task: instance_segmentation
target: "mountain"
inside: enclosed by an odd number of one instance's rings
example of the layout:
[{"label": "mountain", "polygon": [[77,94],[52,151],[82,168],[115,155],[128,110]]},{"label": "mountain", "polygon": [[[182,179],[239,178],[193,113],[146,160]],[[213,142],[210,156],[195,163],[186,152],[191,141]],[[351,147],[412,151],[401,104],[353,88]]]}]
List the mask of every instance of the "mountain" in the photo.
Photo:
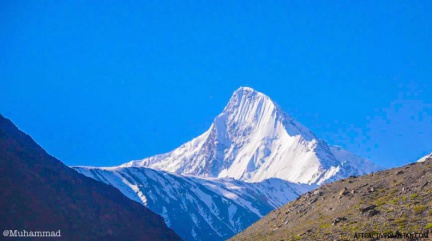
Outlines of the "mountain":
[{"label": "mountain", "polygon": [[330,146],[301,124],[288,115],[275,103],[267,96],[248,87],[242,87],[235,91],[224,110],[214,120],[209,130],[198,137],[182,145],[171,152],[123,164],[122,167],[149,167],[154,169],[167,171],[185,175],[220,178],[229,177],[250,182],[257,182],[272,178],[278,178],[297,183],[320,184],[353,175],[361,175],[381,169],[368,160],[357,156],[339,147]]},{"label": "mountain", "polygon": [[0,115],[0,226],[0,230],[56,231],[60,230],[61,240],[181,240],[172,230],[168,228],[163,219],[142,205],[124,196],[118,189],[94,180],[78,173],[48,154],[27,135],[17,129],[11,122]]},{"label": "mountain", "polygon": [[432,153],[429,154],[423,157],[416,161],[419,162],[423,162],[428,159],[432,159]]},{"label": "mountain", "polygon": [[164,217],[167,224],[185,240],[202,240],[206,241],[217,240],[226,240],[255,222],[274,209],[279,207],[296,198],[302,193],[311,190],[311,186],[291,183],[287,181],[273,178],[257,183],[248,183],[230,178],[215,179],[211,178],[204,179],[190,176],[186,176],[145,168],[124,167],[110,168],[75,167],[77,171],[87,176],[104,183],[109,184],[119,189],[125,196],[142,204]]},{"label": "mountain", "polygon": [[347,151],[340,147],[329,145],[287,114],[267,96],[248,87],[242,87],[235,91],[224,110],[215,119],[208,131],[168,153],[150,157],[140,161],[132,161],[117,167],[73,167],[79,172],[94,179],[118,188],[123,194],[147,207],[164,217],[166,222],[185,240],[224,240],[239,232],[272,210],[285,204],[299,195],[319,185],[353,175],[360,175],[380,169],[368,160]]},{"label": "mountain", "polygon": [[413,232],[418,233],[417,239],[413,236],[403,240],[431,240],[422,238],[432,230],[432,158],[421,162],[413,163],[403,167],[382,171],[359,177],[352,177],[329,184],[325,184],[313,191],[303,194],[296,200],[272,212],[241,233],[231,239],[236,241],[257,240],[346,240],[362,239],[359,233],[378,233],[371,240],[379,240],[378,234],[397,235],[398,240]]}]

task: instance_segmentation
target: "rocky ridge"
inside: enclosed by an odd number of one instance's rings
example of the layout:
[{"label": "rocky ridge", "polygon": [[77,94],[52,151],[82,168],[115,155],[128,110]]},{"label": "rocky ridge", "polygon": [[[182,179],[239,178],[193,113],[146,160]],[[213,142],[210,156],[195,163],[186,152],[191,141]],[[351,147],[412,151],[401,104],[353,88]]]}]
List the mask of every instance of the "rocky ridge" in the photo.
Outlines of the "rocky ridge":
[{"label": "rocky ridge", "polygon": [[405,166],[358,177],[353,176],[330,184],[326,184],[315,190],[302,195],[296,200],[272,212],[232,239],[237,241],[244,240],[353,240],[356,233],[376,232],[381,233],[420,233],[432,231],[432,159],[428,158],[423,162],[409,164]]}]

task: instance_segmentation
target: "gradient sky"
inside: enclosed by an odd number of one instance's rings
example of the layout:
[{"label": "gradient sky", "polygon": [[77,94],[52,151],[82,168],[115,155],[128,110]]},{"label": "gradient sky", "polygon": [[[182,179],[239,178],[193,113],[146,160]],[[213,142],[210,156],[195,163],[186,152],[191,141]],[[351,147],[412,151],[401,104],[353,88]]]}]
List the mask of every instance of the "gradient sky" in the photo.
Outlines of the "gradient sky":
[{"label": "gradient sky", "polygon": [[69,165],[111,166],[169,151],[207,130],[215,116],[221,112],[234,90],[241,86],[249,86],[268,95],[288,113],[329,143],[342,146],[385,167],[399,166],[415,160],[432,151],[432,1],[103,1],[29,1],[1,0],[0,5],[0,113],[11,120],[22,130],[29,134],[51,154]]}]

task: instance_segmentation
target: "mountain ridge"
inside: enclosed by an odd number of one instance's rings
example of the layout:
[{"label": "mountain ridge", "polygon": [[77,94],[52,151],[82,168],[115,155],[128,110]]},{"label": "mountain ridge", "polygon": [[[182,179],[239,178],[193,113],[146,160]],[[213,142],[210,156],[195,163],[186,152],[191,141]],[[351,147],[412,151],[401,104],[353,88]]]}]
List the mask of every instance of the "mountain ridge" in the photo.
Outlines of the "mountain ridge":
[{"label": "mountain ridge", "polygon": [[428,159],[432,158],[432,153],[430,153],[424,156],[418,160],[416,161],[419,162],[423,162]]},{"label": "mountain ridge", "polygon": [[[247,87],[241,87],[235,91],[222,112],[216,117],[208,130],[204,133],[170,152],[146,158],[140,161],[133,161],[114,167],[73,167],[80,173],[116,187],[133,200],[140,202],[162,216],[181,237],[187,240],[224,240],[245,228],[245,224],[259,219],[263,214],[289,201],[316,186],[345,177],[376,171],[380,169],[368,160],[338,147],[331,146],[319,138],[311,131],[286,113],[266,95]],[[233,211],[229,213],[214,210],[221,208],[230,209],[230,205],[244,215],[238,215]],[[261,209],[235,201],[231,196],[265,208]],[[182,203],[190,202],[175,209],[171,207],[172,203]],[[270,185],[265,183],[271,183],[286,193],[282,195]],[[210,198],[205,194],[200,195],[194,192],[211,193]],[[183,220],[169,215],[184,216]],[[201,229],[197,219],[206,227]],[[208,201],[203,204],[199,200],[203,198]],[[264,194],[274,192],[275,197]],[[234,216],[244,216],[233,221]],[[159,189],[154,190],[148,182]],[[307,188],[294,189],[303,185]],[[185,230],[185,222],[190,229]],[[252,197],[248,193],[257,193]],[[240,193],[234,190],[245,190]],[[222,192],[216,190],[226,190]]]},{"label": "mountain ridge", "polygon": [[[167,153],[157,155],[137,161],[133,161],[119,165],[123,167],[147,167],[182,174],[210,177],[229,177],[250,182],[262,181],[268,178],[276,177],[293,182],[312,184],[319,184],[352,175],[361,175],[367,173],[350,162],[354,155],[346,150],[340,151],[341,147],[333,147],[317,137],[314,133],[283,111],[281,107],[264,94],[247,87],[240,87],[233,94],[223,111],[216,117],[208,130],[196,138]],[[368,172],[381,169],[368,160],[357,156],[355,161],[364,163],[363,167],[368,166]]]},{"label": "mountain ridge", "polygon": [[[346,178],[332,183],[323,185],[312,191],[303,194],[297,199],[272,212],[230,240],[236,241],[261,240],[354,240],[356,233],[395,234],[426,234],[432,231],[432,158],[427,158],[422,162],[412,163],[405,166],[377,172],[363,176]],[[424,240],[406,238],[405,240]]]},{"label": "mountain ridge", "polygon": [[84,175],[104,183],[109,184],[119,189],[125,196],[142,204],[164,217],[166,223],[178,233],[184,240],[226,240],[258,220],[272,210],[283,205],[289,201],[293,200],[306,191],[311,190],[312,186],[296,184],[280,179],[268,179],[258,183],[248,183],[230,178],[202,178],[191,176],[186,176],[148,168],[123,167],[104,169],[89,167],[74,167],[75,170]]},{"label": "mountain ridge", "polygon": [[0,226],[2,230],[34,231],[39,230],[60,232],[61,240],[177,240],[181,240],[172,230],[168,228],[161,217],[140,204],[125,197],[114,187],[98,182],[78,173],[47,153],[28,135],[22,132],[9,120],[0,115],[0,190],[2,194],[0,198]]}]

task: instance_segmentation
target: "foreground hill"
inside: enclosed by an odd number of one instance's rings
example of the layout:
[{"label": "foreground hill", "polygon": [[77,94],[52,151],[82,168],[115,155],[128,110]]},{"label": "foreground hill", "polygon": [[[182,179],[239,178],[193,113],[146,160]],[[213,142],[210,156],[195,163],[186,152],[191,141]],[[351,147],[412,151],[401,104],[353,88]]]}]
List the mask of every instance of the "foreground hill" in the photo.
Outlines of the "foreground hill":
[{"label": "foreground hill", "polygon": [[113,187],[96,181],[78,173],[48,154],[27,135],[18,130],[11,122],[0,115],[0,226],[0,230],[53,231],[61,230],[61,240],[181,240],[178,236],[166,226],[162,218],[142,205],[125,197],[120,191]]},{"label": "foreground hill", "polygon": [[379,172],[359,177],[352,177],[329,184],[324,185],[313,191],[303,194],[296,200],[274,211],[232,239],[235,240],[353,240],[356,233],[377,232],[398,232],[403,233],[432,231],[432,159],[428,158],[423,162],[415,163],[402,167]]}]

